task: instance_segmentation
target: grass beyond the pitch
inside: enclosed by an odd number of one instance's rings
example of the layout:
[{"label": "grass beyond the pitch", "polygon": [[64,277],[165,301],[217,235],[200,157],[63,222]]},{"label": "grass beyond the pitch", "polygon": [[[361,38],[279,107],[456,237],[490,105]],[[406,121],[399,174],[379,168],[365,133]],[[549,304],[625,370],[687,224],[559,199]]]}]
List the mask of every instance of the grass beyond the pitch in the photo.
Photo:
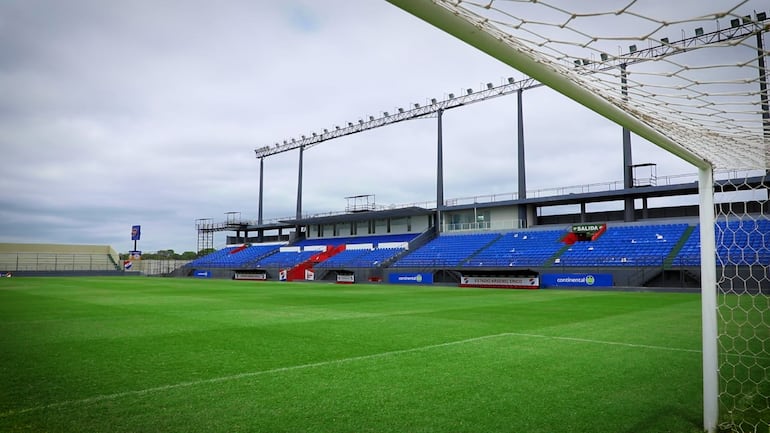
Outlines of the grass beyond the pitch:
[{"label": "grass beyond the pitch", "polygon": [[240,282],[225,280],[130,278],[16,278],[0,280],[0,431],[97,432],[701,432],[700,299],[698,295],[575,291],[529,291],[377,285],[341,285],[317,283]]}]

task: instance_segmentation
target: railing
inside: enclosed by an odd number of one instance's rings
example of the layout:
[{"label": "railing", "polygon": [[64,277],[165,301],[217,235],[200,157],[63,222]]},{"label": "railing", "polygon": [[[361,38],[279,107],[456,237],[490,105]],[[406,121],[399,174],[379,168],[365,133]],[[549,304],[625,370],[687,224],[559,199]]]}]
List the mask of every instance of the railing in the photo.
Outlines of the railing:
[{"label": "railing", "polygon": [[131,267],[133,271],[139,271],[146,275],[167,275],[190,262],[190,260],[176,260],[172,259],[164,260],[159,260],[152,259],[148,260],[142,260],[133,263],[136,268]]},{"label": "railing", "polygon": [[514,230],[523,228],[523,221],[516,219],[514,220],[503,220],[491,222],[486,221],[482,222],[458,223],[442,225],[442,232],[461,232],[484,231],[497,231]]},{"label": "railing", "polygon": [[[527,191],[527,198],[540,198],[573,194],[605,192],[618,191],[624,189],[624,182],[620,180],[578,185],[536,189]],[[519,198],[516,192],[499,193],[444,199],[444,206],[455,206],[473,204],[485,204],[516,200]],[[645,181],[656,186],[666,186],[679,185],[696,182],[699,178],[697,173],[680,174],[654,177]],[[751,170],[722,170],[714,173],[715,180],[740,179],[748,177],[764,175],[764,171]],[[400,209],[410,207],[419,207],[427,209],[434,209],[438,206],[435,200],[387,205],[367,205],[372,210],[385,210]],[[226,230],[231,227],[242,225],[257,225],[257,220],[244,220],[215,223],[200,223],[195,226],[200,230]],[[303,214],[301,218],[311,218],[340,215],[349,213],[345,211],[331,211],[311,214]],[[296,219],[296,216],[263,220],[263,224],[279,223]],[[520,228],[518,225],[509,228]]]},{"label": "railing", "polygon": [[113,271],[118,270],[109,255],[91,254],[65,254],[43,253],[2,253],[0,256],[0,270],[5,271]]}]

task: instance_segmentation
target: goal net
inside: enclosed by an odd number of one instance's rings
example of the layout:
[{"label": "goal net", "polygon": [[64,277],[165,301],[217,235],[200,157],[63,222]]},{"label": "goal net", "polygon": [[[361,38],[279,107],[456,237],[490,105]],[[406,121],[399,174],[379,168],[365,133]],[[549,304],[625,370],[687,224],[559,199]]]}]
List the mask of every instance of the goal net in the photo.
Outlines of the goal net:
[{"label": "goal net", "polygon": [[387,0],[397,6],[477,48],[697,167],[699,174],[699,208],[700,228],[695,237],[697,253],[693,260],[702,272],[704,428],[709,431],[770,431],[770,235],[767,173],[770,168],[770,112],[768,105],[765,35],[770,31],[766,2],[759,0],[734,0],[663,2],[651,0],[599,0],[585,3],[568,0]]}]

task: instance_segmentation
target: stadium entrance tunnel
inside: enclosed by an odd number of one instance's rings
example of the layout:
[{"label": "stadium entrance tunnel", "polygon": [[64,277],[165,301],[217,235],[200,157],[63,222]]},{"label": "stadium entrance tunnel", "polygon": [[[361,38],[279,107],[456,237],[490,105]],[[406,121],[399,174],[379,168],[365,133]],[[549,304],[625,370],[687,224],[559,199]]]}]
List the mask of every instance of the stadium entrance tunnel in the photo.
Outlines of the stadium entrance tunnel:
[{"label": "stadium entrance tunnel", "polygon": [[687,288],[700,288],[701,284],[698,270],[678,269],[670,269],[668,270],[664,270],[645,282],[642,286],[647,287],[664,287]]}]

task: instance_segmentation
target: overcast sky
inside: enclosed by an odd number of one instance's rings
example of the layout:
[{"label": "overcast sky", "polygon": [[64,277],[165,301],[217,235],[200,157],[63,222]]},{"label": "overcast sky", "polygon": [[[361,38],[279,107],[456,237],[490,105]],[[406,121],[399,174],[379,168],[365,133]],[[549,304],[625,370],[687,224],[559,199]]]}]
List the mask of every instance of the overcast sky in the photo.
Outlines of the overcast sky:
[{"label": "overcast sky", "polygon": [[[142,225],[141,250],[173,249],[178,252],[196,249],[195,219],[225,220],[225,212],[236,211],[249,220],[257,217],[259,166],[253,149],[388,111],[473,88],[478,90],[488,82],[498,85],[508,78],[522,79],[522,74],[381,0],[194,1],[2,0],[0,10],[0,242],[93,244],[110,245],[121,252],[131,249],[130,226]],[[345,210],[345,196],[373,193],[379,206],[436,200],[436,118],[407,122],[323,143],[304,153],[303,212],[313,214]],[[524,92],[528,190],[622,180],[621,129],[550,90],[540,88]],[[516,191],[516,97],[509,96],[446,112],[444,117],[445,199]],[[264,219],[294,216],[296,207],[298,152],[288,152],[265,159]],[[696,172],[692,167],[634,136],[634,163],[655,162],[658,176]],[[224,246],[224,233],[215,238],[216,247]]]}]

